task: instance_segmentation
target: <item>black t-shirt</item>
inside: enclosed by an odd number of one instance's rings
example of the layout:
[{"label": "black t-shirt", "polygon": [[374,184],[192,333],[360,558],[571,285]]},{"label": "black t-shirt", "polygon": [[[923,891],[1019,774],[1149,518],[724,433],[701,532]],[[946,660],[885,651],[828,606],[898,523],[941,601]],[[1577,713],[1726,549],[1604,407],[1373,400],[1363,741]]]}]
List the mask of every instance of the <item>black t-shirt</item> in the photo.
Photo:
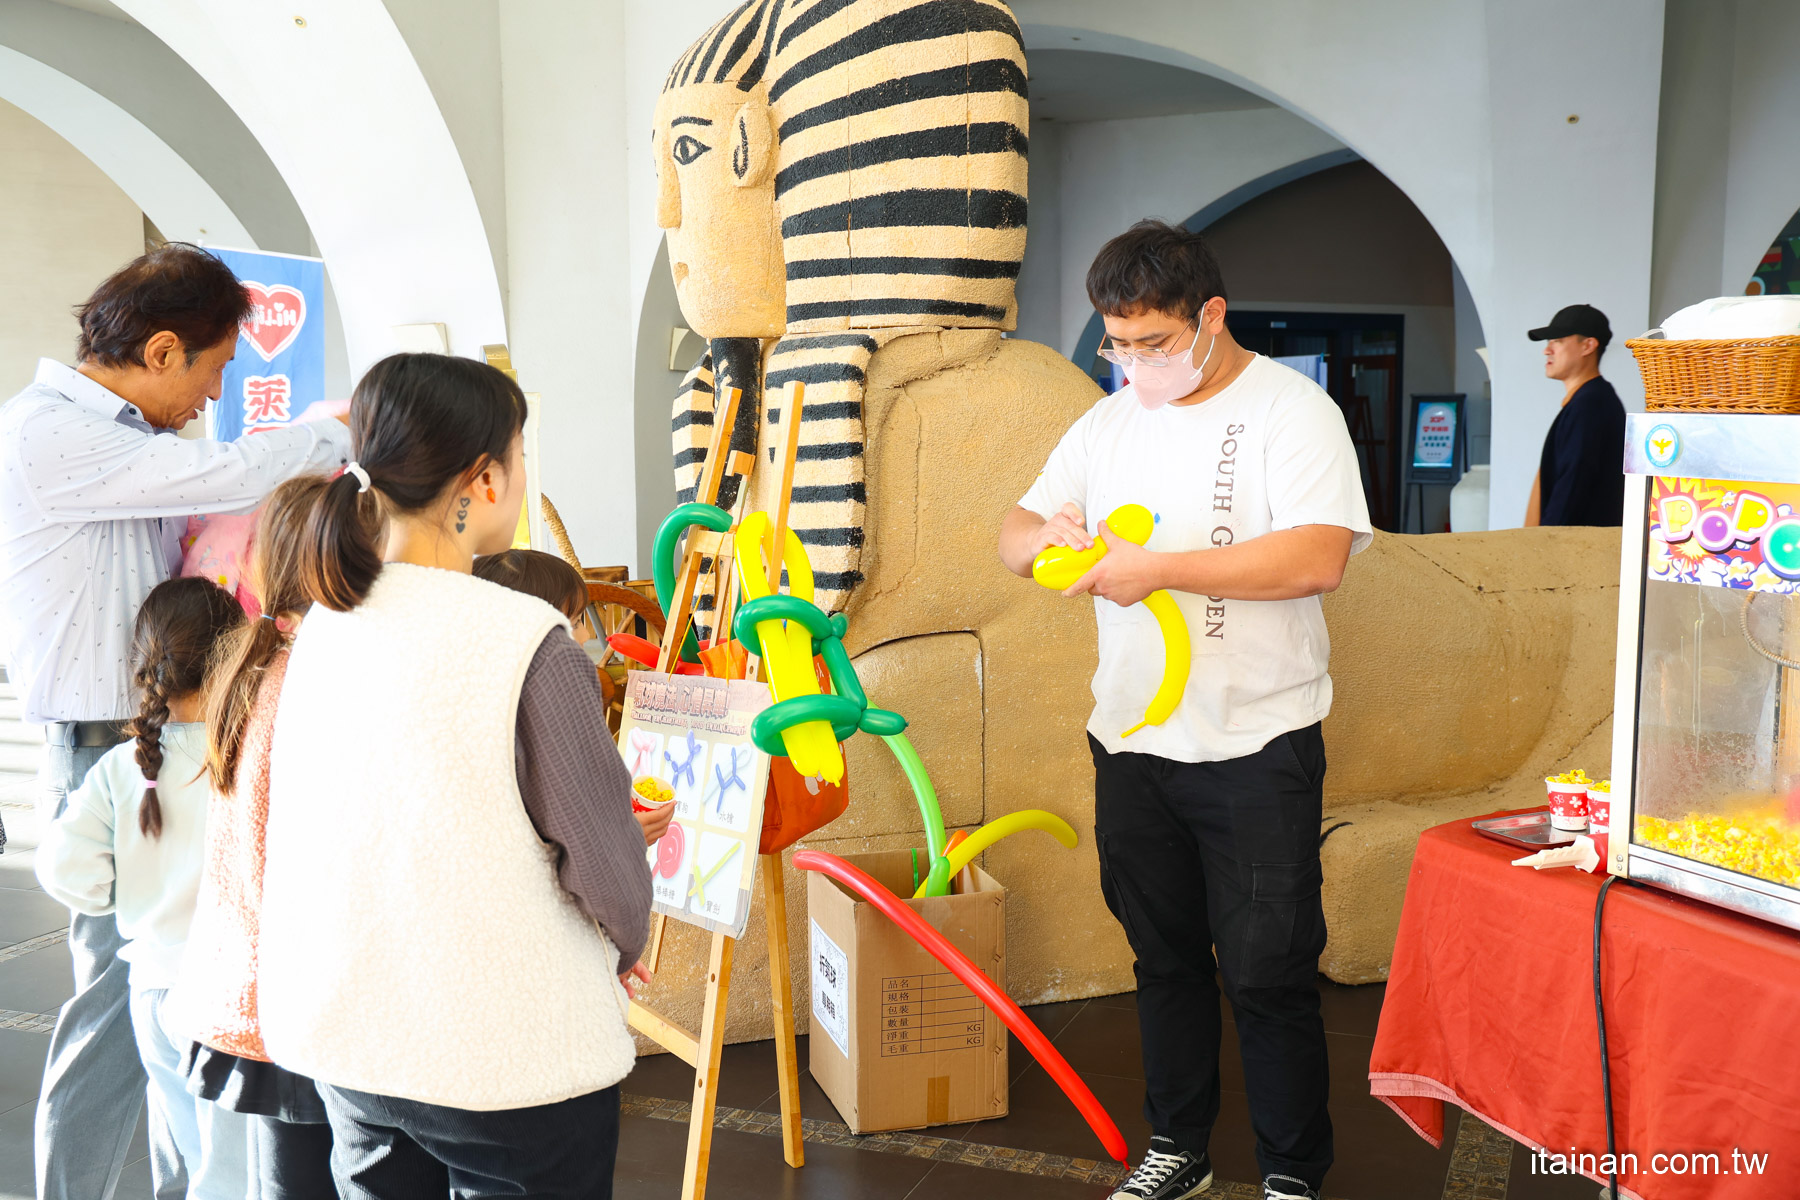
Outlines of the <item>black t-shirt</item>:
[{"label": "black t-shirt", "polygon": [[1622,524],[1624,487],[1623,454],[1625,435],[1625,411],[1613,387],[1603,376],[1584,383],[1562,408],[1547,435],[1540,463],[1540,524],[1547,526],[1618,526]]}]

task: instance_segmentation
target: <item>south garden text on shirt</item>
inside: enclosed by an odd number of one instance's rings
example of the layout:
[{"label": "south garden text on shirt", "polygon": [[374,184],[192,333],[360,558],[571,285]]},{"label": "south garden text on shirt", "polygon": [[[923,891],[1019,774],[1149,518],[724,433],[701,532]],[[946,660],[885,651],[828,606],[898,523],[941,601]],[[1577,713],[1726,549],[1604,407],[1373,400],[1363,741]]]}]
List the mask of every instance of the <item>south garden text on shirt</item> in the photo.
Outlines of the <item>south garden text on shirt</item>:
[{"label": "south garden text on shirt", "polygon": [[[1081,507],[1092,533],[1112,510],[1126,503],[1141,503],[1158,517],[1147,548],[1160,552],[1181,552],[1232,545],[1274,531],[1321,524],[1349,529],[1355,554],[1373,540],[1359,465],[1340,410],[1328,394],[1306,377],[1259,354],[1227,388],[1202,403],[1145,410],[1129,385],[1099,402],[1066,432],[1036,481],[1019,504],[1047,519],[1070,501]],[[1110,753],[1144,753],[1184,762],[1220,761],[1252,754],[1276,736],[1321,720],[1330,708],[1329,641],[1318,596],[1276,601],[1229,600],[1171,592],[1189,626],[1194,657],[1184,699],[1167,721],[1120,738],[1138,720],[1158,684],[1162,651],[1161,630],[1143,605],[1123,607],[1095,597],[1100,650],[1089,731]]]}]

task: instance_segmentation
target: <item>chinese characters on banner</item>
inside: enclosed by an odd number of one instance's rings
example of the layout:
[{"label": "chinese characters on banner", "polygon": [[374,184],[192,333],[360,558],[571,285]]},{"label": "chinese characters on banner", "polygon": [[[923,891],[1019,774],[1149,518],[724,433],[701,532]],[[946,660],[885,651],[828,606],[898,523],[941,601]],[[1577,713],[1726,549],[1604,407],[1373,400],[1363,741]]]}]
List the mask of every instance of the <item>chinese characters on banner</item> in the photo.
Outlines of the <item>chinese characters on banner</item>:
[{"label": "chinese characters on banner", "polygon": [[1445,403],[1431,403],[1419,406],[1417,417],[1414,463],[1414,468],[1438,468],[1452,466],[1455,446],[1455,430],[1456,410],[1452,405]]},{"label": "chinese characters on banner", "polygon": [[253,311],[241,327],[235,359],[225,370],[220,399],[210,407],[211,437],[231,441],[244,434],[284,427],[316,402],[324,399],[323,262],[319,259],[252,251],[215,248],[210,250],[232,269],[252,297]]}]

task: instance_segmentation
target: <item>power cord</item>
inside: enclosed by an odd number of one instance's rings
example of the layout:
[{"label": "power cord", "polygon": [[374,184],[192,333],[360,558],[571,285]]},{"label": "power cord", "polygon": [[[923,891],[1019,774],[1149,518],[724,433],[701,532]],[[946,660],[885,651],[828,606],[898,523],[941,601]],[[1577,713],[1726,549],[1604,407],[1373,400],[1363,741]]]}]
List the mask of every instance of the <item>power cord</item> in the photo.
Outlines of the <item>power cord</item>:
[{"label": "power cord", "polygon": [[1593,933],[1593,979],[1594,1001],[1600,1054],[1609,1172],[1609,1187],[1601,1200],[1619,1200],[1617,1173],[1616,1131],[1601,980],[1602,919],[1607,895],[1614,884],[1621,882],[1622,876],[1610,876],[1601,884],[1596,903]]}]

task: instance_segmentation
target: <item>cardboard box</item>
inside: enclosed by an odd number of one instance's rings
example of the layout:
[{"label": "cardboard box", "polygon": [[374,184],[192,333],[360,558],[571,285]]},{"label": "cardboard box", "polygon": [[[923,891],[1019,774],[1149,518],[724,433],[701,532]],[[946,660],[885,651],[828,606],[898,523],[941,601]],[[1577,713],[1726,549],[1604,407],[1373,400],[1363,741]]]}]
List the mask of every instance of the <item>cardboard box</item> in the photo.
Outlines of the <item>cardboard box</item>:
[{"label": "cardboard box", "polygon": [[[963,984],[879,910],[823,874],[811,873],[808,879],[812,1005],[809,1069],[854,1133],[918,1128],[1004,1116],[1008,1111],[1007,1034],[1003,1025]],[[905,901],[1000,986],[1005,987],[1005,891],[988,874],[973,866],[958,876],[948,897]],[[904,899],[913,892],[913,854],[906,850],[842,856]]]}]

